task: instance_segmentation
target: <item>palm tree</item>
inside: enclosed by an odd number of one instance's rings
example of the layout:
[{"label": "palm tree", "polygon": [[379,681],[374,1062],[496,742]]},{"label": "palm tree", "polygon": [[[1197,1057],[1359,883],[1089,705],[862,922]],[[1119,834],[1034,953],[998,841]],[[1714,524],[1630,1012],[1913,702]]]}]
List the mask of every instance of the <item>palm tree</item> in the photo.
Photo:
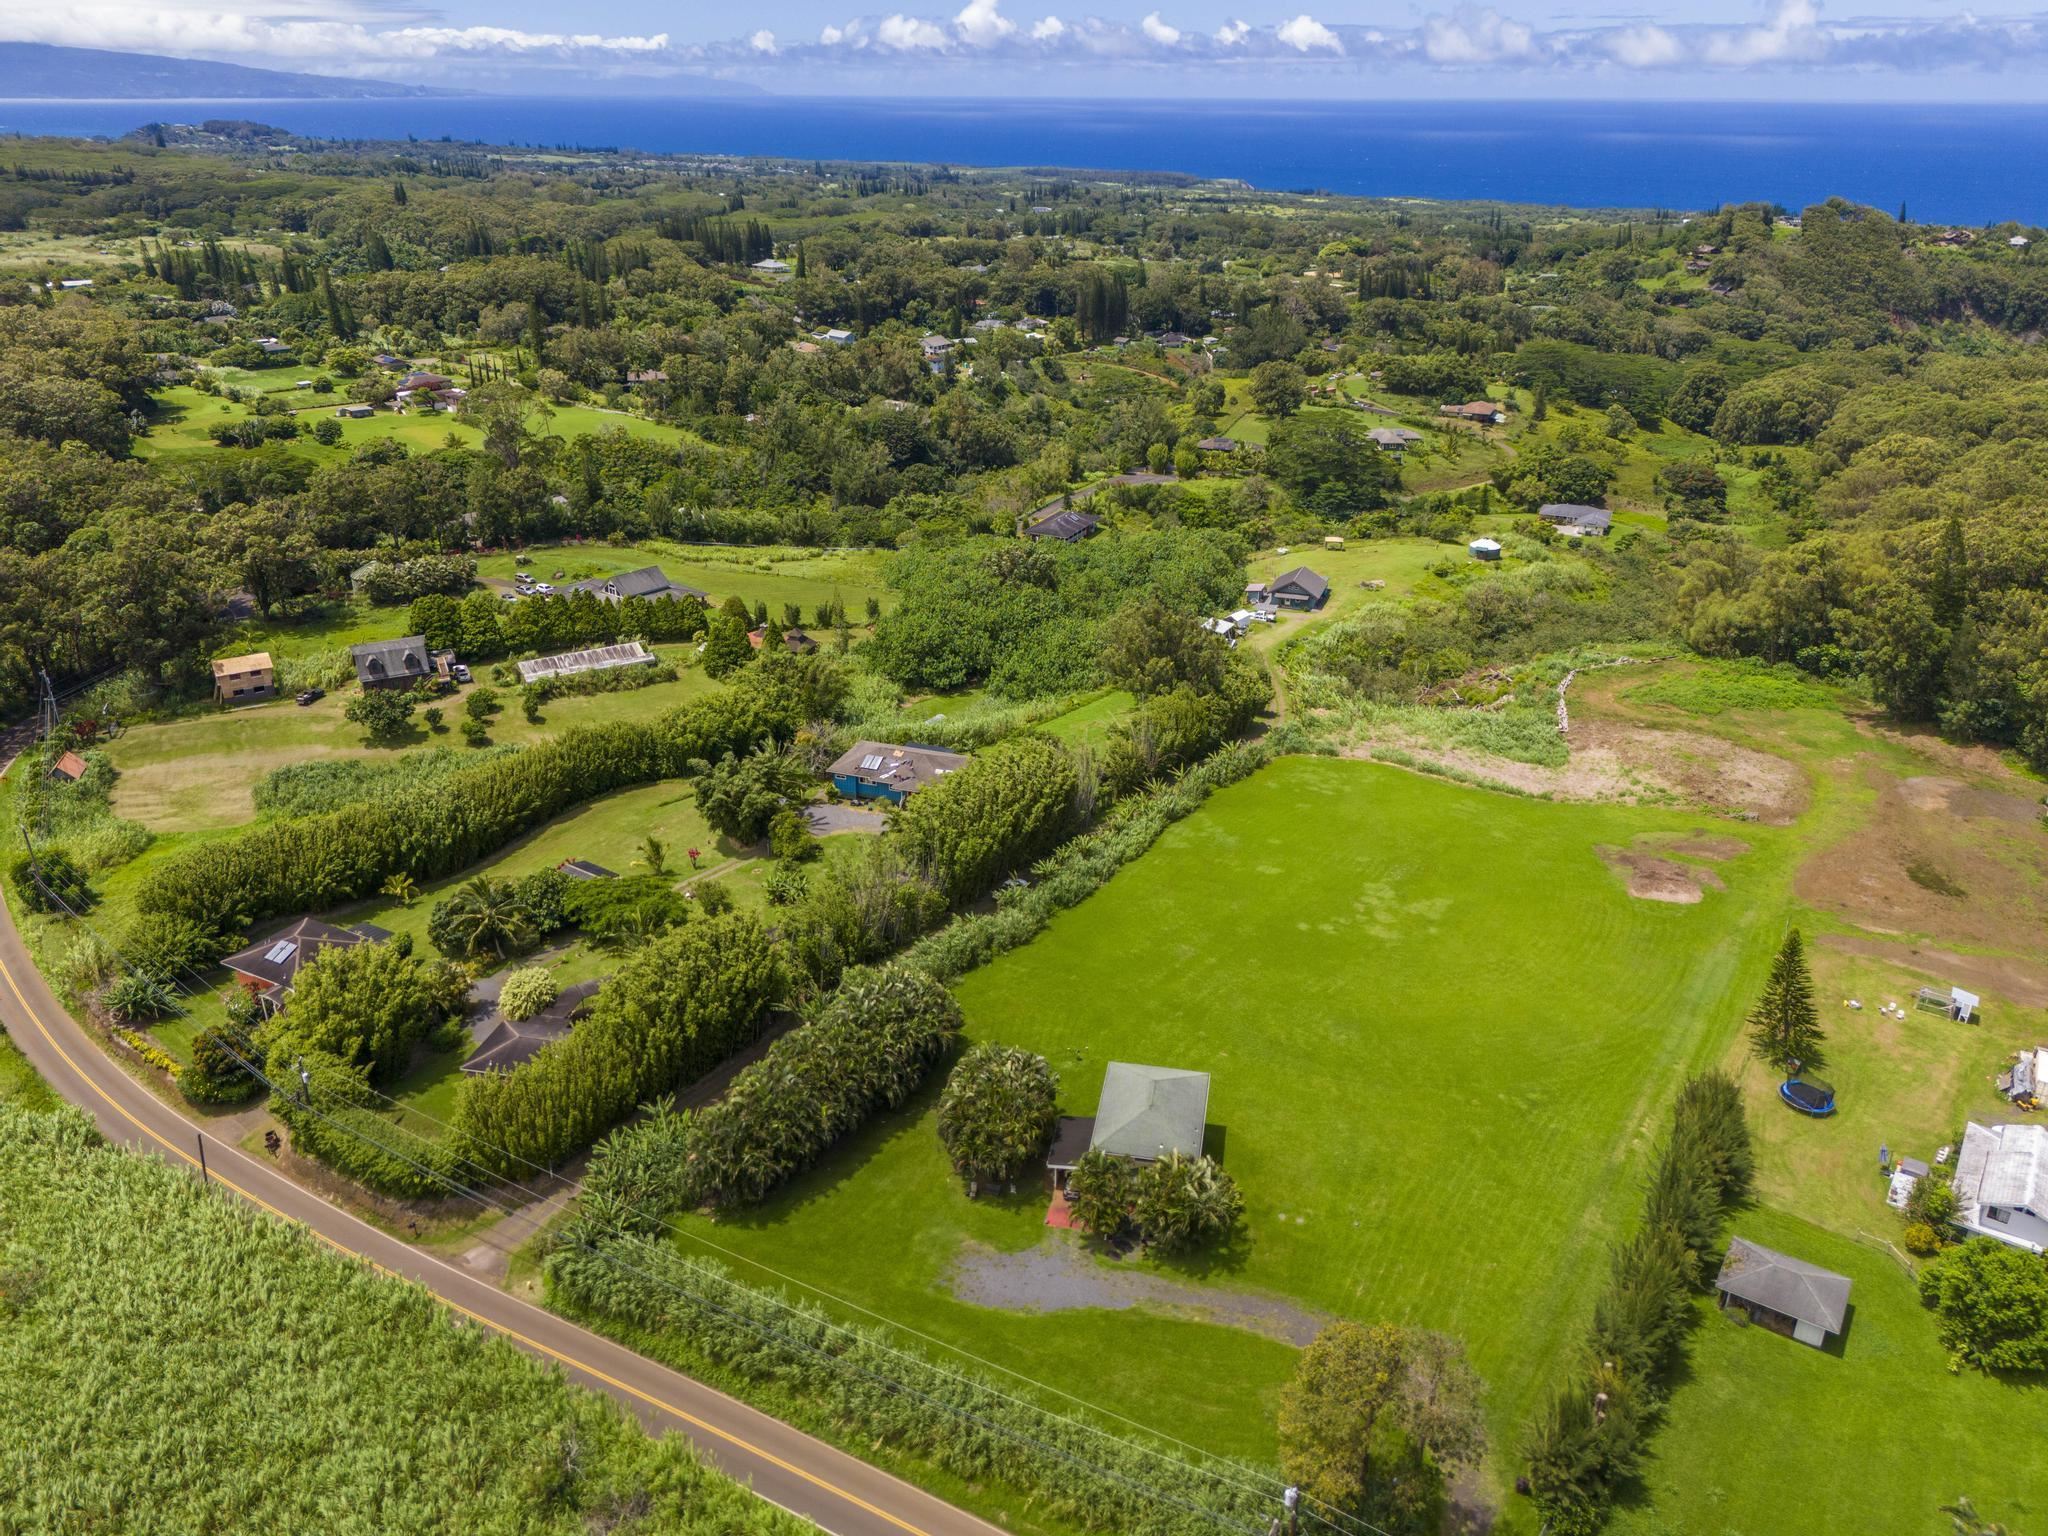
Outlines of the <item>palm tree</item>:
[{"label": "palm tree", "polygon": [[646,866],[652,874],[659,876],[665,874],[667,853],[665,844],[661,839],[651,834],[642,839],[640,856],[633,861]]},{"label": "palm tree", "polygon": [[409,907],[416,898],[419,890],[417,883],[408,873],[400,872],[387,877],[380,888],[381,894],[398,902],[401,906]]},{"label": "palm tree", "polygon": [[435,914],[445,931],[466,954],[473,956],[489,952],[501,958],[532,943],[533,926],[520,904],[512,882],[478,875],[447,899]]}]

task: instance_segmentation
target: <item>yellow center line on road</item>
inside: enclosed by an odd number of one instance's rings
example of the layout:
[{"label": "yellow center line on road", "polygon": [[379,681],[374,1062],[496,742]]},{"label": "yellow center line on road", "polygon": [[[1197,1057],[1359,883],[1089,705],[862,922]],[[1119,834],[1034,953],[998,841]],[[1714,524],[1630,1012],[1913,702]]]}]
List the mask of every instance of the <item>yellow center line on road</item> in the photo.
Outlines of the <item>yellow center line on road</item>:
[{"label": "yellow center line on road", "polygon": [[[466,1308],[422,1281],[415,1279],[446,1307],[524,1347],[601,1382],[796,1477],[913,1536],[931,1536],[921,1528],[727,1430],[721,1428],[559,1350],[531,1338],[504,1324]],[[47,1043],[83,1083],[140,1132],[194,1168],[200,1166],[199,1158],[146,1124],[111,1095],[75,1061],[28,1000],[4,957],[0,957],[0,973],[18,1004]],[[361,1260],[383,1274],[410,1280],[315,1228],[299,1222],[260,1197],[209,1168],[208,1175],[254,1206],[281,1220],[302,1226],[337,1252]]]}]

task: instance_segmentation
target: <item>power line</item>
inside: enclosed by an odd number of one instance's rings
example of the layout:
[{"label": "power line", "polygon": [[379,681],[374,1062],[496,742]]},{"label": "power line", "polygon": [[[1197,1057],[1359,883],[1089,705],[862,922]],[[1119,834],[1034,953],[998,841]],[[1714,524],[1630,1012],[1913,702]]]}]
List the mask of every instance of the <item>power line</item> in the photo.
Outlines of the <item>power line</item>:
[{"label": "power line", "polygon": [[[738,1314],[659,1275],[652,1274],[587,1241],[570,1239],[574,1246],[594,1258],[728,1318],[753,1331],[857,1372],[890,1391],[904,1393],[994,1434],[1025,1444],[1144,1497],[1181,1509],[1211,1523],[1260,1536],[1256,1526],[1239,1524],[1225,1515],[1086,1460],[1070,1452],[923,1392],[906,1382],[882,1374],[758,1320]],[[435,1169],[358,1128],[341,1124],[312,1104],[310,1082],[306,1080],[304,1098],[293,1095],[225,1041],[220,1047],[239,1067],[275,1094],[281,1094],[340,1134],[354,1138],[410,1166],[425,1177],[503,1216],[513,1214],[513,1208],[499,1204],[483,1191],[461,1183],[443,1170]],[[120,964],[139,975],[111,943],[46,883],[32,851],[31,875],[45,895],[107,945]],[[734,1289],[788,1309],[780,1299],[742,1286],[737,1280],[702,1273]],[[1015,1401],[983,1386],[913,1359],[913,1363],[1005,1401]],[[1054,1422],[1084,1429],[1091,1427],[1048,1415]],[[883,1344],[884,1351],[903,1360],[909,1358]],[[818,1318],[824,1326],[845,1332],[828,1319]],[[1038,1413],[1044,1409],[1023,1403]]]},{"label": "power line", "polygon": [[[1083,1409],[1126,1424],[1132,1428],[1190,1452],[1202,1460],[1192,1463],[1156,1447],[1113,1433],[1082,1419],[1061,1416],[1043,1405],[1005,1393],[988,1382],[970,1378],[875,1339],[865,1340],[916,1370],[929,1371],[976,1392],[980,1392],[1056,1424],[1100,1437],[1123,1449],[1137,1451],[1181,1473],[1194,1473],[1251,1498],[1273,1498],[1282,1487],[1280,1480],[1253,1467],[1222,1463],[1266,1485],[1259,1488],[1218,1471],[1213,1453],[1046,1384],[838,1296],[689,1230],[663,1213],[646,1213],[634,1201],[620,1202],[634,1214],[650,1220],[664,1230],[691,1239],[720,1254],[755,1267],[776,1278],[860,1314],[1070,1402]],[[495,1200],[482,1190],[461,1183],[442,1170],[435,1169],[359,1130],[341,1125],[312,1107],[309,1086],[303,1101],[306,1108],[333,1129],[367,1143],[504,1218],[516,1215],[518,1209]],[[31,875],[45,895],[109,949],[117,963],[134,974],[145,974],[128,962],[119,949],[45,882],[26,825],[21,828],[31,856]],[[1301,1512],[1337,1536],[1346,1536],[1346,1527],[1384,1534],[1377,1526],[1318,1500],[1313,1500],[1327,1515],[1310,1508]],[[545,1198],[540,1192],[502,1175],[455,1149],[455,1161],[481,1175],[480,1184],[502,1184],[537,1202]],[[224,1039],[220,1046],[235,1063],[274,1094],[280,1091],[276,1083]],[[453,1129],[437,1117],[405,1104],[365,1082],[366,1091],[402,1112],[415,1113],[445,1130]],[[785,1312],[802,1318],[805,1314],[791,1302],[769,1291],[744,1288],[752,1295]],[[856,1332],[820,1314],[811,1320],[855,1342],[862,1342]],[[483,1145],[517,1163],[539,1172],[540,1165],[484,1140]],[[203,988],[213,985],[191,965],[180,960],[179,967]],[[614,1257],[586,1243],[576,1245],[607,1263]],[[486,1241],[486,1245],[510,1258],[514,1251]],[[734,1289],[743,1289],[738,1281],[727,1277],[722,1282]],[[658,1278],[635,1271],[651,1283],[664,1284]],[[400,1123],[394,1129],[411,1136]],[[1342,1526],[1333,1523],[1328,1515],[1346,1523]],[[815,1346],[789,1341],[814,1351]],[[990,1426],[997,1433],[1014,1433]],[[1068,1454],[1046,1447],[1060,1456]],[[1103,1469],[1102,1475],[1117,1477]]]}]

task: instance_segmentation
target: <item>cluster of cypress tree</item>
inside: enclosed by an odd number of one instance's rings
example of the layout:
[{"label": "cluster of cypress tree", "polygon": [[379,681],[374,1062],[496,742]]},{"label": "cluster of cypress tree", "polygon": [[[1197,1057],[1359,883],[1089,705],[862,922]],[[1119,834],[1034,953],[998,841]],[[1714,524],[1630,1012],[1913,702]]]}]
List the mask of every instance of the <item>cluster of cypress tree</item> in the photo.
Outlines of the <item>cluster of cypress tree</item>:
[{"label": "cluster of cypress tree", "polygon": [[1597,1302],[1585,1350],[1572,1378],[1558,1388],[1531,1427],[1526,1445],[1528,1483],[1550,1530],[1560,1536],[1588,1536],[1603,1525],[1618,1487],[1637,1470],[1664,1399],[1663,1382],[1692,1315],[1692,1296],[1708,1276],[1726,1212],[1748,1194],[1755,1165],[1739,1088],[1728,1076],[1713,1071],[1690,1079],[1678,1095],[1672,1131],[1650,1176],[1642,1227],[1613,1250],[1609,1283]]}]

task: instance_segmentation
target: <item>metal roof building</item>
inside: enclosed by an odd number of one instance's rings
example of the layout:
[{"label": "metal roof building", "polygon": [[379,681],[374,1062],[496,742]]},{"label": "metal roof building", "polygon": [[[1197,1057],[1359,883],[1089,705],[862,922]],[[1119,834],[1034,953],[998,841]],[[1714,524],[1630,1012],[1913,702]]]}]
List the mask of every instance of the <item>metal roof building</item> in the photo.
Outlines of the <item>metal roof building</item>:
[{"label": "metal roof building", "polygon": [[1202,1154],[1211,1077],[1208,1073],[1112,1061],[1108,1066],[1091,1136],[1091,1149],[1141,1161],[1157,1160],[1172,1152],[1195,1158]]},{"label": "metal roof building", "polygon": [[520,661],[517,665],[521,684],[584,673],[626,667],[655,665],[659,658],[637,640]]}]

